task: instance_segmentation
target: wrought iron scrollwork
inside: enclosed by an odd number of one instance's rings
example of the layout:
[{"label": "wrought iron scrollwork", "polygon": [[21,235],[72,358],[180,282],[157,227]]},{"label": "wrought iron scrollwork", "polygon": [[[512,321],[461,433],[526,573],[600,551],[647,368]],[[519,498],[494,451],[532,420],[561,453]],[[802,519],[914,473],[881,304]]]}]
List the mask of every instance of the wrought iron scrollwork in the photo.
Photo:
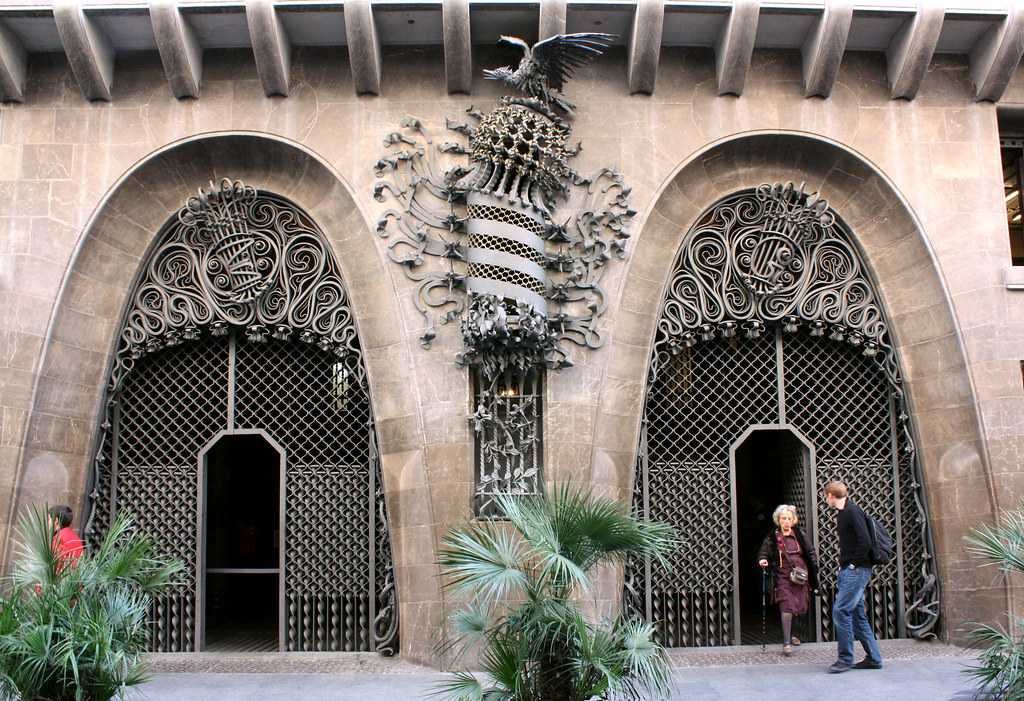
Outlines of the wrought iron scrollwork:
[{"label": "wrought iron scrollwork", "polygon": [[[617,171],[605,168],[586,178],[568,168],[564,198],[552,197],[553,210],[541,194],[529,195],[528,179],[495,172],[497,155],[484,157],[470,166],[451,159],[451,146],[438,145],[422,121],[409,116],[401,123],[406,131],[391,133],[383,142],[391,150],[377,162],[374,195],[379,202],[395,201],[396,207],[387,210],[378,218],[377,233],[388,240],[389,258],[403,267],[407,278],[417,283],[415,301],[426,322],[420,343],[429,348],[440,326],[462,319],[476,297],[509,298],[503,291],[483,288],[470,295],[466,278],[499,279],[499,271],[480,271],[483,275],[469,275],[470,248],[504,254],[508,269],[517,270],[524,255],[513,252],[517,240],[506,235],[499,244],[493,242],[494,231],[512,228],[537,236],[539,250],[524,257],[543,262],[542,304],[531,300],[533,311],[542,315],[554,343],[544,342],[530,348],[550,369],[571,365],[564,341],[587,348],[601,348],[606,338],[598,322],[608,306],[601,281],[608,262],[625,256],[629,222],[635,214],[629,203],[631,191]],[[473,333],[464,336],[467,365],[483,350]],[[477,140],[477,128],[448,121],[447,128]],[[508,98],[506,105],[526,110],[519,98]],[[469,193],[480,195],[481,202],[467,207]],[[470,118],[483,119],[483,115],[470,107]],[[514,303],[509,316],[519,316]],[[491,233],[492,241],[482,239]]]},{"label": "wrought iron scrollwork", "polygon": [[858,347],[866,357],[875,357],[895,387],[900,384],[899,371],[881,306],[856,248],[838,225],[826,201],[789,184],[761,185],[756,191],[715,206],[699,221],[681,249],[659,324],[668,351],[680,345],[691,346],[703,340],[737,335],[756,338],[767,324],[781,324],[789,333],[804,325],[812,336],[824,336]]},{"label": "wrought iron scrollwork", "polygon": [[468,107],[469,122],[445,121],[455,140],[437,144],[421,120],[409,116],[402,121],[403,131],[389,133],[383,141],[387,152],[376,162],[375,200],[396,204],[378,217],[377,234],[389,240],[389,256],[416,285],[416,306],[426,320],[420,343],[429,348],[440,326],[460,319],[464,347],[456,361],[473,369],[478,387],[476,412],[469,417],[476,431],[478,468],[475,500],[485,513],[499,486],[514,493],[533,493],[540,471],[540,417],[542,396],[532,392],[499,401],[496,387],[527,383],[542,367],[555,370],[571,366],[570,345],[594,349],[606,340],[598,321],[608,307],[601,283],[608,261],[624,257],[629,221],[635,214],[629,203],[630,190],[618,172],[605,168],[586,179],[569,166],[581,145],[570,146],[571,126],[556,110],[572,111],[560,90],[575,68],[598,56],[614,37],[602,34],[573,34],[549,38],[531,47],[519,39],[502,38],[525,53],[516,72],[507,68],[484,72],[488,78],[505,81],[526,96],[506,96],[488,113]]},{"label": "wrought iron scrollwork", "polygon": [[[169,553],[186,561],[186,582],[176,597],[155,604],[153,650],[195,650],[192,633],[197,606],[192,587],[196,577],[197,451],[219,431],[230,427],[267,429],[286,450],[286,595],[287,645],[290,650],[376,650],[392,655],[398,647],[398,613],[389,530],[364,362],[341,272],[320,230],[306,214],[287,200],[226,178],[189,199],[165,227],[128,301],[109,378],[94,467],[86,534],[95,543],[117,508],[132,508]],[[328,551],[322,534],[340,522],[352,526],[352,536]]]},{"label": "wrought iron scrollwork", "polygon": [[[882,305],[851,234],[825,200],[792,184],[775,183],[727,197],[708,210],[692,228],[679,251],[658,322],[649,375],[633,507],[670,522],[690,513],[709,520],[704,531],[728,533],[728,447],[748,425],[779,421],[776,404],[784,401],[786,419],[817,443],[819,467],[847,475],[858,484],[866,504],[898,531],[904,573],[886,568],[875,583],[869,608],[880,631],[888,637],[902,629],[916,637],[932,636],[939,617],[939,593],[934,552],[919,463],[898,361]],[[677,576],[650,575],[641,561],[627,566],[623,603],[628,608],[664,619],[663,636],[675,644],[688,645],[723,639],[723,620],[706,617],[721,606],[680,598],[679,591],[727,592],[732,582],[684,581]],[[829,635],[828,577],[823,578],[822,635]],[[702,562],[728,555],[725,543]],[[779,387],[758,385],[758,381],[778,375]],[[693,572],[691,565],[682,562],[675,572]],[[707,494],[708,503],[684,504]],[[704,406],[702,397],[713,397],[714,407]],[[739,416],[733,405],[755,414]]]}]

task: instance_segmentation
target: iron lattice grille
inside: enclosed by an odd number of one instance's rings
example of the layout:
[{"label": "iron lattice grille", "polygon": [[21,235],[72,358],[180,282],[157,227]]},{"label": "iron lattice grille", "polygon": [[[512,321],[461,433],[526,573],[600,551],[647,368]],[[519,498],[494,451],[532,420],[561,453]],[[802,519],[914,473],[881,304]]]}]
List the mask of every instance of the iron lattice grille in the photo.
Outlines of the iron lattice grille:
[{"label": "iron lattice grille", "polygon": [[287,646],[289,650],[369,650],[373,610],[369,593],[374,590],[374,549],[369,539],[375,498],[367,489],[371,479],[370,442],[371,420],[369,398],[358,356],[348,355],[343,358],[298,341],[283,343],[256,343],[238,339],[235,369],[236,395],[235,418],[238,428],[264,428],[286,449],[286,564]]},{"label": "iron lattice grille", "polygon": [[[894,426],[891,414],[889,385],[875,363],[847,346],[794,334],[785,339],[784,365],[788,420],[816,445],[817,483],[816,494],[820,494],[829,480],[838,479],[848,484],[855,501],[870,514],[884,521],[890,533],[897,533],[896,505],[897,491],[894,482]],[[835,514],[819,498],[817,502],[819,555],[821,566],[821,590],[822,636],[828,640],[833,639],[831,619],[839,561]],[[882,637],[897,637],[901,634],[898,623],[899,593],[899,568],[895,560],[885,567],[877,567],[867,593],[868,610],[876,631]]]},{"label": "iron lattice grille", "polygon": [[[805,469],[790,469],[785,476],[782,490],[784,503],[795,506],[798,514],[804,519],[808,519],[807,502],[807,473]],[[783,465],[792,466],[804,466],[804,447],[797,441],[793,439],[784,441],[781,448],[783,454],[780,461]]]},{"label": "iron lattice grille", "polygon": [[338,264],[313,220],[287,200],[226,179],[218,187],[190,199],[168,223],[144,265],[123,318],[105,400],[91,480],[86,537],[93,546],[101,539],[117,509],[130,508],[169,555],[185,562],[186,578],[178,592],[153,604],[151,649],[158,651],[194,650],[196,623],[204,602],[196,600],[198,454],[220,430],[242,428],[263,429],[286,448],[285,527],[287,648],[295,650],[370,650],[393,655],[398,644],[398,615],[388,521],[362,355]]},{"label": "iron lattice grille", "polygon": [[226,338],[208,337],[192,345],[175,347],[144,357],[125,381],[115,411],[113,474],[116,509],[126,509],[134,515],[140,527],[157,539],[162,554],[185,562],[182,584],[174,593],[155,602],[151,614],[150,646],[153,651],[176,652],[194,650],[197,498],[197,453],[227,424],[228,386],[228,343]]},{"label": "iron lattice grille", "polygon": [[[720,463],[739,433],[733,423],[740,407],[752,412],[741,431],[756,423],[793,425],[815,448],[816,494],[829,478],[847,479],[859,503],[887,523],[897,544],[897,560],[877,570],[868,597],[869,612],[878,636],[931,636],[939,618],[938,582],[922,485],[898,362],[881,304],[850,232],[823,199],[777,183],[726,197],[702,215],[680,249],[659,318],[651,364],[632,502],[636,512],[685,527],[684,533],[699,532],[711,548],[686,542],[666,575],[652,570],[649,563],[634,560],[626,564],[623,608],[655,621],[663,641],[671,645],[724,644],[730,640],[725,620],[737,621],[729,598],[711,600],[726,610],[709,617],[707,599],[665,598],[666,576],[678,578],[669,585],[685,590],[732,585],[731,571],[736,558],[731,527],[728,476]],[[835,516],[816,503],[817,542],[827,544],[822,556],[822,594],[816,636],[831,638],[831,607],[836,575]],[[807,491],[799,478],[782,485],[785,499],[800,507]],[[750,402],[773,383],[780,389],[758,418]],[[774,339],[774,353],[761,356],[748,348],[766,348]],[[788,464],[796,464],[795,455],[780,456]]]},{"label": "iron lattice grille", "polygon": [[659,638],[669,646],[701,646],[730,644],[732,636],[733,609],[732,553],[734,548],[731,527],[729,461],[729,446],[750,424],[771,423],[777,418],[776,357],[773,339],[763,338],[745,344],[721,340],[659,357],[656,376],[650,385],[645,405],[647,494],[645,502],[637,506],[650,518],[676,525],[686,541],[669,559],[668,568],[652,567],[650,573],[650,619],[658,622]]}]

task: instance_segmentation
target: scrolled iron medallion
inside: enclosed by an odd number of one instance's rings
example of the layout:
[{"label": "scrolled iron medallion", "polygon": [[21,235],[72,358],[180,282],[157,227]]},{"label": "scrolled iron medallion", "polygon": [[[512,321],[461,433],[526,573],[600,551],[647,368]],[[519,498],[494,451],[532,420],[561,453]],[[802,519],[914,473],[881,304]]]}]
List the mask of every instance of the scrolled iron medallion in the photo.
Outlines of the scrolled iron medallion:
[{"label": "scrolled iron medallion", "polygon": [[[523,379],[537,368],[558,369],[572,366],[568,344],[595,349],[606,341],[599,322],[607,306],[601,280],[609,260],[624,257],[629,223],[635,213],[629,203],[630,189],[616,170],[606,168],[584,178],[568,164],[581,148],[569,144],[572,129],[567,119],[573,108],[560,91],[575,69],[597,56],[615,37],[605,34],[575,34],[554,36],[531,46],[513,37],[502,37],[503,42],[520,48],[524,55],[515,71],[508,67],[485,71],[486,78],[503,81],[523,95],[504,96],[492,111],[465,110],[474,124],[447,121],[446,128],[469,139],[437,143],[421,120],[409,116],[383,141],[388,150],[376,163],[375,199],[397,204],[381,214],[376,231],[389,240],[389,256],[416,285],[416,304],[427,322],[420,342],[428,348],[441,325],[460,320],[463,348],[456,361],[477,370],[481,378],[477,411],[470,417],[482,446],[477,455],[536,455],[540,431],[520,432],[522,415],[539,416],[540,394],[516,388],[536,385]],[[523,461],[478,464],[477,501],[495,493],[530,493],[536,490],[538,468]],[[515,417],[497,397],[518,397]],[[511,435],[523,436],[528,445],[506,445]]]},{"label": "scrolled iron medallion", "polygon": [[762,334],[765,324],[781,323],[788,333],[804,325],[814,337],[828,334],[832,340],[844,341],[861,349],[866,357],[877,357],[895,387],[900,387],[899,373],[883,313],[859,255],[845,234],[838,227],[826,200],[791,183],[759,186],[753,193],[714,209],[697,225],[679,255],[678,271],[672,279],[659,326],[669,350],[679,345],[692,346],[701,341],[741,334],[752,338]]},{"label": "scrolled iron medallion", "polygon": [[[184,582],[177,592],[153,604],[150,646],[155,651],[197,650],[196,621],[205,604],[195,592],[198,578],[196,521],[200,506],[197,485],[197,452],[225,428],[265,430],[286,450],[284,492],[286,566],[282,586],[282,644],[287,651],[373,650],[390,655],[398,650],[398,610],[387,515],[365,368],[348,296],[338,265],[315,221],[290,201],[226,178],[188,199],[159,235],[128,300],[109,377],[93,472],[86,534],[94,544],[118,509],[131,509],[167,553],[185,562]],[[324,533],[339,528],[348,531],[343,539],[325,539]]]},{"label": "scrolled iron medallion", "polygon": [[134,360],[159,349],[198,338],[203,327],[214,335],[225,335],[230,327],[242,327],[249,338],[257,341],[269,336],[282,341],[293,335],[342,356],[355,350],[356,333],[345,289],[337,265],[313,223],[292,206],[236,181],[225,180],[189,200],[177,215],[177,227],[150,258],[122,329],[111,391]]}]

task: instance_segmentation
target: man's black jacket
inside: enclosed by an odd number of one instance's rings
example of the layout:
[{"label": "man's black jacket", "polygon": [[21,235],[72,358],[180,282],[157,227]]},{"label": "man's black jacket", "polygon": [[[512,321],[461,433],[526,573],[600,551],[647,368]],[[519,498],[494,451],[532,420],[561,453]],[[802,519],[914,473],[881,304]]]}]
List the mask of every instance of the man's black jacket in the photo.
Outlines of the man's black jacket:
[{"label": "man's black jacket", "polygon": [[870,554],[872,543],[870,527],[866,513],[848,498],[845,507],[838,511],[837,523],[839,543],[840,566],[845,567],[851,564],[858,567],[868,567],[872,565]]}]

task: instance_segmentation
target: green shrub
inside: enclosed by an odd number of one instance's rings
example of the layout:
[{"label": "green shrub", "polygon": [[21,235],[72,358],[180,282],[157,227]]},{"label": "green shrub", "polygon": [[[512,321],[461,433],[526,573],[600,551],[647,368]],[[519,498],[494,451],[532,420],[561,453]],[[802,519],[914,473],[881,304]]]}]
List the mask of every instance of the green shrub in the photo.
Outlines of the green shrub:
[{"label": "green shrub", "polygon": [[[1019,701],[1024,700],[1024,639],[1021,635],[1024,619],[1011,620],[1011,631],[998,626],[974,624],[967,633],[972,642],[982,648],[978,663],[966,671],[978,681],[979,691],[991,698]],[[1007,574],[1024,574],[1024,505],[1016,510],[1003,513],[993,526],[986,525],[973,529],[965,539],[968,551],[984,560],[984,566],[995,566]]]},{"label": "green shrub", "polygon": [[509,522],[481,522],[454,529],[445,536],[439,560],[445,571],[445,587],[467,598],[467,604],[451,618],[453,636],[442,645],[441,654],[452,653],[456,662],[469,651],[476,654],[486,680],[462,670],[440,686],[436,694],[460,701],[586,701],[593,698],[650,700],[669,697],[671,670],[663,647],[654,640],[652,625],[637,619],[587,620],[575,602],[591,589],[590,571],[601,563],[623,563],[629,556],[650,557],[660,562],[677,544],[677,535],[670,526],[635,519],[619,501],[596,497],[589,491],[562,485],[543,495],[499,498],[499,505]]},{"label": "green shrub", "polygon": [[96,550],[84,552],[77,562],[61,561],[51,546],[55,534],[45,508],[34,508],[20,519],[16,560],[4,594],[0,599],[0,696],[5,699],[67,701],[106,701],[147,680],[141,658],[147,643],[146,619],[150,598],[172,586],[182,564],[159,559],[153,540],[137,531],[129,514],[119,514]]}]

